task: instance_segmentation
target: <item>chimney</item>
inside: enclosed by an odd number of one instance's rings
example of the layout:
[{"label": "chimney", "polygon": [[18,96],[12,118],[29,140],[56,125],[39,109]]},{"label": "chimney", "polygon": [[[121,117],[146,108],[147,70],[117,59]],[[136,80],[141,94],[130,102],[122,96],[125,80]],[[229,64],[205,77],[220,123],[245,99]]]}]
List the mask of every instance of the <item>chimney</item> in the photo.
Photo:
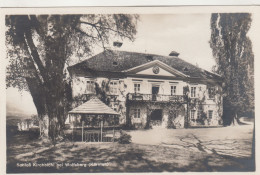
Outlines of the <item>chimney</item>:
[{"label": "chimney", "polygon": [[179,53],[175,51],[173,51],[168,55],[170,56],[174,56],[178,57],[179,55]]},{"label": "chimney", "polygon": [[113,46],[119,48],[121,47],[123,43],[118,41],[114,41],[116,42],[113,42]]}]

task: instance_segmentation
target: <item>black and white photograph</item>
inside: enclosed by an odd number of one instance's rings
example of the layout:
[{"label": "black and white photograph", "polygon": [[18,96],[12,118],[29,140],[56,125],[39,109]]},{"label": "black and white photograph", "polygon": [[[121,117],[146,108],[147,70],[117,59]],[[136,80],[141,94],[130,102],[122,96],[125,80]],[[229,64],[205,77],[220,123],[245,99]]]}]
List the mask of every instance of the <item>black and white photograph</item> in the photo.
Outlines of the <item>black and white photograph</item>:
[{"label": "black and white photograph", "polygon": [[73,9],[37,9],[25,11],[19,10],[3,14],[4,22],[1,27],[4,33],[4,52],[2,56],[5,61],[6,113],[5,121],[6,129],[6,174],[35,173],[120,173],[203,172],[256,172],[255,135],[255,60],[258,52],[256,48],[259,14],[254,8],[242,8],[222,11],[221,7],[211,11],[209,7],[193,7],[186,9],[181,7],[140,8],[122,7],[93,8]]}]

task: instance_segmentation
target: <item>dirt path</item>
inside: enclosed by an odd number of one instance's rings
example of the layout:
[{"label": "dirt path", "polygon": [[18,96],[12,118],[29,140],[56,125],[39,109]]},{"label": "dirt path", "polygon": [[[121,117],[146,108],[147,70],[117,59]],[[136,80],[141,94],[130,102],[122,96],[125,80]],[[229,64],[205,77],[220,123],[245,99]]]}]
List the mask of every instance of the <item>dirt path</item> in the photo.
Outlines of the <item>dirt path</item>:
[{"label": "dirt path", "polygon": [[131,131],[130,134],[132,138],[133,143],[153,145],[160,145],[169,146],[173,148],[180,148],[193,150],[197,150],[211,154],[216,154],[221,155],[232,156],[240,158],[245,158],[251,156],[252,143],[253,133],[253,127],[252,123],[249,125],[244,125],[232,127],[212,128],[183,129],[159,129],[153,130],[135,131]]}]

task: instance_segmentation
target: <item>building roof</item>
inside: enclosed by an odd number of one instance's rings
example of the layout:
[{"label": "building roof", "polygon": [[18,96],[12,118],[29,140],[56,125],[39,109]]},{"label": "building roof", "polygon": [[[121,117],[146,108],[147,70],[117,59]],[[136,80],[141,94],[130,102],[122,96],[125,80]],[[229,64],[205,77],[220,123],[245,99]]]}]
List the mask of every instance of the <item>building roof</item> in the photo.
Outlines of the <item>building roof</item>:
[{"label": "building roof", "polygon": [[105,104],[96,97],[92,97],[90,100],[77,107],[70,111],[69,110],[69,114],[87,114],[104,115],[106,114],[111,115],[121,115],[115,111],[111,108]]},{"label": "building roof", "polygon": [[191,78],[215,79],[220,79],[220,76],[218,75],[202,69],[192,64],[187,62],[180,58],[175,56],[164,56],[152,54],[123,51],[106,50],[90,58],[72,66],[68,68],[69,71],[73,71],[77,73],[81,73],[85,71],[117,72],[121,72],[146,63],[154,60],[158,60],[166,64],[188,76]]}]

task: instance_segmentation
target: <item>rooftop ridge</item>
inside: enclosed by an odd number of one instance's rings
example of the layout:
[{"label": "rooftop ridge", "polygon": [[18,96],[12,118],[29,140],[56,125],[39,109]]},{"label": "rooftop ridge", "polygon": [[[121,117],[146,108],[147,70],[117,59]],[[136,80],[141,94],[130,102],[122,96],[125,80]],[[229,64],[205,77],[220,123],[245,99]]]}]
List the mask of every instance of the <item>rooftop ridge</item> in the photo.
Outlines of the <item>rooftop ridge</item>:
[{"label": "rooftop ridge", "polygon": [[[197,78],[197,77],[214,79],[217,78],[217,79],[221,77],[220,75],[211,72],[205,69],[199,67],[187,61],[182,58],[175,56],[162,55],[149,53],[136,52],[120,50],[106,49],[93,56],[73,65],[69,66],[68,70],[83,71],[102,71],[119,72],[123,72],[134,67],[142,65],[150,61],[155,60],[161,61],[162,63],[166,64],[175,69],[191,77]],[[111,63],[116,61],[120,62],[115,66]],[[147,60],[147,56],[153,57],[155,59]],[[188,72],[184,72],[186,68]],[[108,61],[105,60],[108,59]],[[117,56],[114,55],[119,55]]]},{"label": "rooftop ridge", "polygon": [[71,67],[80,63],[82,63],[94,57],[107,51],[110,51],[114,53],[117,52],[126,53],[135,54],[139,54],[155,56],[170,58],[174,58],[179,59],[185,62],[186,63],[196,67],[200,69],[205,70],[205,69],[200,68],[193,64],[187,61],[182,58],[174,56],[164,55],[155,54],[149,53],[140,52],[130,51],[121,50],[105,49],[107,50],[103,50],[103,51],[96,54],[91,57],[81,61],[81,62],[75,64],[68,67]]}]

